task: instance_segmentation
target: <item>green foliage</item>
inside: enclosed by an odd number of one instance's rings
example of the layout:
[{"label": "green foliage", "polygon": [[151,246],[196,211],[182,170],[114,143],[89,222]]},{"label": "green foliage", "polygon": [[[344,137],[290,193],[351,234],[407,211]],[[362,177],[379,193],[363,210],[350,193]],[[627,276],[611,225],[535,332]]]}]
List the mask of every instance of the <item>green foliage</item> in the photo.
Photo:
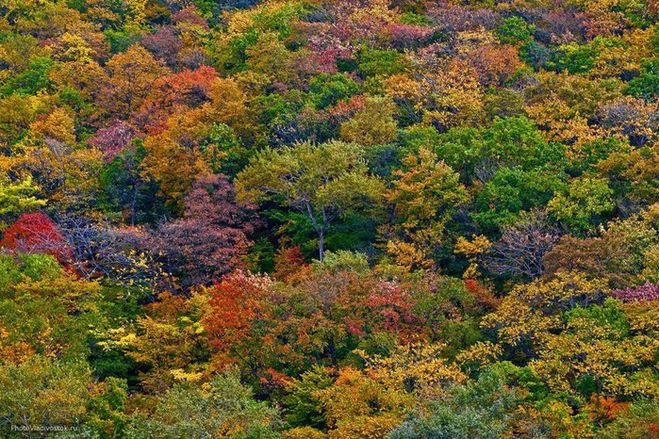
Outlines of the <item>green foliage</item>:
[{"label": "green foliage", "polygon": [[651,59],[645,60],[642,64],[640,73],[638,77],[634,78],[627,84],[626,91],[629,94],[650,101],[655,100],[659,94],[659,59]]},{"label": "green foliage", "polygon": [[201,153],[211,169],[216,173],[223,173],[230,176],[235,176],[248,162],[251,152],[244,146],[231,127],[223,123],[216,124],[211,127],[208,137],[202,142],[201,149]]},{"label": "green foliage", "polygon": [[387,76],[403,72],[407,68],[404,56],[394,50],[381,50],[370,48],[365,48],[360,51],[358,59],[358,68],[360,73],[365,77],[381,75]]},{"label": "green foliage", "polygon": [[397,132],[397,124],[393,117],[396,108],[393,102],[388,97],[368,97],[365,102],[363,108],[356,112],[354,117],[341,125],[340,130],[341,138],[348,142],[353,142],[363,146],[372,146],[386,144],[391,142],[395,139]]},{"label": "green foliage", "polygon": [[26,362],[16,365],[12,364],[0,366],[0,384],[3,390],[0,394],[0,431],[9,436],[12,431],[11,426],[42,426],[46,428],[50,426],[58,426],[80,427],[86,414],[90,396],[87,386],[92,382],[89,370],[84,361],[66,362],[35,356]]},{"label": "green foliage", "polygon": [[359,91],[359,85],[351,78],[344,74],[321,74],[309,80],[309,87],[310,99],[317,109],[323,109],[335,105],[340,101],[347,99]]},{"label": "green foliage", "polygon": [[495,160],[499,165],[518,165],[525,169],[545,166],[549,167],[561,161],[563,150],[562,145],[547,142],[534,123],[525,117],[496,118],[492,126],[482,132],[483,145],[478,153],[479,158]]},{"label": "green foliage", "polygon": [[99,176],[103,194],[99,199],[101,206],[106,208],[108,212],[124,211],[129,213],[130,223],[139,223],[151,221],[167,212],[162,198],[158,196],[158,185],[151,181],[144,181],[141,177],[141,164],[147,152],[139,143],[134,149],[128,148],[116,156],[111,163],[104,168]]},{"label": "green foliage", "polygon": [[20,358],[36,353],[46,356],[55,355],[62,359],[79,358],[89,353],[88,339],[91,329],[103,326],[103,320],[97,311],[99,288],[97,284],[80,280],[65,271],[52,256],[39,254],[14,256],[0,254],[0,317],[2,318],[1,331],[7,331],[5,343],[17,350],[12,356]]},{"label": "green foliage", "polygon": [[292,427],[305,426],[310,426],[314,428],[323,429],[326,425],[326,420],[323,411],[322,403],[317,394],[318,391],[330,387],[333,382],[333,380],[326,369],[318,366],[314,366],[309,370],[302,374],[300,378],[295,380],[286,387],[286,395],[283,400],[285,407],[285,420],[287,424]]},{"label": "green foliage", "polygon": [[411,438],[427,438],[466,439],[475,437],[495,439],[502,436],[513,427],[515,419],[515,408],[526,398],[527,392],[523,387],[511,386],[520,370],[511,364],[502,363],[483,373],[477,381],[450,389],[446,397],[431,403],[427,415],[412,417],[391,433],[390,438],[394,439]]},{"label": "green foliage", "polygon": [[552,65],[548,62],[555,57],[554,52],[550,49],[534,41],[529,41],[520,48],[520,58],[527,63],[536,69]]},{"label": "green foliage", "polygon": [[542,170],[525,171],[517,167],[514,168],[503,168],[497,171],[493,178],[486,183],[476,197],[475,204],[477,211],[472,217],[487,231],[494,231],[502,225],[511,224],[517,219],[520,212],[546,205],[552,198],[554,194],[563,190],[565,185],[561,177],[553,173]]},{"label": "green foliage", "polygon": [[361,253],[340,250],[336,252],[329,251],[325,253],[323,261],[316,261],[313,266],[318,270],[328,270],[333,272],[344,271],[354,272],[360,274],[365,274],[369,272],[369,265],[365,254]]},{"label": "green foliage", "polygon": [[251,160],[249,166],[238,175],[236,185],[239,196],[246,200],[260,201],[271,200],[298,210],[308,218],[319,237],[319,256],[322,261],[324,248],[323,239],[333,221],[347,214],[361,209],[382,195],[382,184],[379,179],[369,175],[359,146],[336,141],[319,145],[304,143],[278,150],[266,149]]},{"label": "green foliage", "polygon": [[277,411],[264,402],[258,402],[252,399],[252,390],[240,383],[239,374],[236,369],[217,376],[209,383],[201,386],[194,384],[177,384],[160,398],[152,413],[135,413],[124,433],[126,438],[147,438],[155,436],[168,437],[209,437],[226,436],[243,439],[272,438],[280,437],[275,430],[279,423]]},{"label": "green foliage", "polygon": [[615,204],[612,198],[613,192],[609,187],[606,179],[585,177],[581,177],[572,180],[565,192],[558,194],[547,203],[548,212],[558,220],[580,232],[584,232],[594,225],[599,223],[606,214],[610,213]]},{"label": "green foliage", "polygon": [[515,45],[528,43],[532,38],[532,34],[536,26],[528,24],[522,17],[513,16],[504,20],[502,24],[496,29],[496,33],[499,40],[500,41],[505,44],[511,44]]},{"label": "green foliage", "polygon": [[549,67],[559,71],[565,70],[572,74],[586,73],[593,69],[598,52],[593,45],[581,45],[577,43],[571,43],[560,46],[555,55],[555,58],[547,64]]},{"label": "green foliage", "polygon": [[111,53],[119,53],[127,50],[130,46],[138,41],[139,36],[131,31],[125,30],[120,30],[108,29],[104,31],[104,36],[108,43],[110,47]]},{"label": "green foliage", "polygon": [[8,95],[15,93],[25,95],[35,94],[40,91],[45,90],[51,87],[52,83],[49,78],[49,73],[55,64],[52,59],[45,57],[39,57],[31,60],[28,69],[13,77],[0,88],[0,95]]}]

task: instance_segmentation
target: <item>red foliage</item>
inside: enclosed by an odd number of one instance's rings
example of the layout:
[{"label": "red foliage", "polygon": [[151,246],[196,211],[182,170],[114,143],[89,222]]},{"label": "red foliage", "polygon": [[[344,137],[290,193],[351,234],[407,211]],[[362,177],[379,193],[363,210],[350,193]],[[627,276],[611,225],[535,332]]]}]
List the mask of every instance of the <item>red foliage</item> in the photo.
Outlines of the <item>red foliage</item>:
[{"label": "red foliage", "polygon": [[484,305],[489,308],[494,309],[498,307],[500,300],[493,295],[488,288],[484,286],[476,280],[471,278],[469,279],[465,279],[464,282],[465,287],[476,299],[480,304]]},{"label": "red foliage", "polygon": [[645,283],[647,284],[637,287],[613,290],[608,294],[615,298],[616,298],[624,302],[643,302],[659,300],[659,285],[657,284]]},{"label": "red foliage", "polygon": [[278,389],[283,389],[287,384],[291,383],[292,379],[285,374],[281,373],[270,367],[271,368],[267,368],[259,374],[259,383],[262,389],[269,393],[271,393]]},{"label": "red foliage", "polygon": [[275,270],[274,277],[278,280],[290,282],[297,278],[305,275],[308,270],[304,270],[307,266],[304,261],[304,257],[301,252],[300,245],[288,248],[281,248],[275,256]]},{"label": "red foliage", "polygon": [[209,336],[210,344],[220,350],[225,350],[233,346],[242,344],[251,337],[252,323],[262,310],[262,306],[259,302],[259,298],[264,295],[263,291],[268,282],[266,278],[260,278],[238,270],[224,277],[221,281],[213,286],[211,291],[212,297],[209,303],[213,310],[202,323]]},{"label": "red foliage", "polygon": [[213,82],[217,77],[217,72],[212,67],[203,66],[195,70],[187,70],[162,77],[155,81],[150,93],[134,116],[136,123],[143,125],[150,134],[156,134],[164,129],[168,117],[182,110],[197,107],[208,100],[208,93]]},{"label": "red foliage", "polygon": [[[417,320],[412,312],[413,301],[408,292],[403,289],[397,284],[393,282],[383,281],[378,283],[366,298],[364,302],[370,313],[375,313],[368,319],[378,332],[380,331],[396,333],[406,339],[403,329],[408,328]],[[410,336],[414,335],[415,330],[411,330]]]},{"label": "red foliage", "polygon": [[629,410],[629,402],[619,402],[614,398],[595,394],[591,396],[591,402],[588,406],[591,418],[600,421],[611,421],[624,414]]},{"label": "red foliage", "polygon": [[97,148],[103,153],[103,157],[106,162],[111,162],[123,149],[129,145],[135,134],[135,130],[125,122],[117,120],[113,124],[106,128],[102,128],[97,131],[93,137],[88,140],[89,144]]},{"label": "red foliage", "polygon": [[155,253],[162,254],[169,271],[183,276],[183,285],[208,284],[241,265],[241,259],[246,253],[252,242],[248,239],[258,224],[254,206],[240,206],[235,201],[235,194],[233,186],[224,175],[220,174],[201,178],[194,183],[185,200],[185,210],[183,218],[161,225],[155,233],[150,243]]},{"label": "red foliage", "polygon": [[49,254],[57,258],[61,262],[68,261],[71,257],[71,250],[55,223],[45,214],[39,212],[30,214],[24,213],[18,218],[16,222],[3,231],[3,237],[0,241],[0,246],[6,248],[19,252],[26,253],[42,253]]}]

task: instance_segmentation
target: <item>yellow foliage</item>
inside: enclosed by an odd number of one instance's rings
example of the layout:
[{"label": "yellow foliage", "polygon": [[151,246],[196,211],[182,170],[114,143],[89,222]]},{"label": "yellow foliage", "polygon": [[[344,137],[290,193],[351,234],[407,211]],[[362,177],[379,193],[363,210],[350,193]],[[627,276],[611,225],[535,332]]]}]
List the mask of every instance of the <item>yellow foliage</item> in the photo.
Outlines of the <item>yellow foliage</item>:
[{"label": "yellow foliage", "polygon": [[396,107],[390,98],[376,97],[367,98],[362,109],[357,112],[353,118],[341,125],[340,130],[340,135],[342,139],[348,142],[353,142],[365,146],[372,146],[390,143],[396,138],[397,132],[397,125],[393,117]]},{"label": "yellow foliage", "polygon": [[181,208],[184,196],[194,180],[209,171],[197,151],[188,149],[173,140],[167,132],[160,135],[147,137],[143,145],[148,153],[142,164],[142,171],[145,178],[152,179],[158,183],[161,192],[168,202]]},{"label": "yellow foliage", "polygon": [[432,267],[433,261],[426,258],[424,252],[419,249],[415,244],[398,241],[388,241],[386,247],[387,253],[393,257],[396,265],[409,272],[418,267],[425,268]]},{"label": "yellow foliage", "polygon": [[73,115],[70,110],[63,108],[54,108],[45,119],[38,120],[31,124],[30,129],[35,134],[50,137],[60,142],[73,145],[76,141],[75,130],[75,120]]},{"label": "yellow foliage", "polygon": [[311,427],[299,427],[287,430],[282,433],[282,439],[323,439],[327,438],[327,435],[321,431],[318,430]]},{"label": "yellow foliage", "polygon": [[606,282],[598,279],[594,280],[588,279],[584,274],[573,272],[559,272],[555,278],[548,281],[544,280],[537,280],[529,284],[516,286],[510,294],[505,297],[496,311],[484,317],[482,324],[485,328],[496,329],[500,341],[514,346],[523,340],[539,341],[548,330],[561,328],[561,318],[560,313],[562,306],[571,302],[582,296],[594,295],[602,291],[606,286]]},{"label": "yellow foliage", "polygon": [[445,347],[442,343],[428,343],[422,342],[399,346],[388,357],[378,356],[370,356],[362,352],[357,351],[367,362],[366,374],[375,379],[388,389],[396,389],[400,392],[409,392],[426,397],[438,397],[444,393],[444,387],[449,384],[460,383],[466,380],[466,376],[456,364],[450,362],[440,355]]},{"label": "yellow foliage", "polygon": [[502,347],[489,341],[483,342],[479,341],[459,353],[456,358],[456,362],[464,367],[470,367],[473,365],[479,370],[498,361],[498,360],[504,352]]}]

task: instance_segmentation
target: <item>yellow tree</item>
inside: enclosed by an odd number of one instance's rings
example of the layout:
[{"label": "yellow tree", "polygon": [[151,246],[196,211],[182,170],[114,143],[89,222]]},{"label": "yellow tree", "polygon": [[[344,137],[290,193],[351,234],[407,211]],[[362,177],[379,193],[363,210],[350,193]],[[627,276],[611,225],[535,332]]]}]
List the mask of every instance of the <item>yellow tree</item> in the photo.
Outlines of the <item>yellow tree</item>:
[{"label": "yellow tree", "polygon": [[156,79],[166,74],[168,70],[145,49],[138,45],[133,45],[125,51],[114,55],[108,62],[106,66],[109,77],[98,97],[98,104],[104,109],[108,116],[125,119],[134,111],[138,109],[143,101],[149,93]]},{"label": "yellow tree", "polygon": [[348,142],[354,142],[361,145],[367,146],[371,146],[389,143],[395,140],[397,132],[397,125],[393,117],[396,107],[390,97],[370,97],[365,100],[364,107],[356,113],[353,118],[341,125],[340,130],[340,134],[342,139]]},{"label": "yellow tree", "polygon": [[[398,223],[388,233],[391,237],[390,250],[402,249],[400,242],[408,242],[421,254],[426,263],[431,261],[437,248],[445,239],[446,226],[459,207],[468,201],[468,195],[465,187],[458,181],[460,176],[445,163],[437,158],[436,154],[422,147],[418,153],[408,155],[403,161],[404,168],[395,172],[397,178],[385,197],[394,207]],[[383,230],[387,235],[387,230]]]}]

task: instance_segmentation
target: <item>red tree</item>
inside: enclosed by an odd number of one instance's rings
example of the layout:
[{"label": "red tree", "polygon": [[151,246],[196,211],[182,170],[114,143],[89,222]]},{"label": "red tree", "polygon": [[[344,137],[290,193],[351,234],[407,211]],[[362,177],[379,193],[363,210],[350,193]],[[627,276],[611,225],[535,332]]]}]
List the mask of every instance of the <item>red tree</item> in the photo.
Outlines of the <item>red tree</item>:
[{"label": "red tree", "polygon": [[135,134],[135,130],[125,122],[117,120],[110,126],[98,130],[93,137],[88,140],[89,144],[97,148],[103,153],[103,157],[106,162],[110,162],[125,148],[129,145]]},{"label": "red tree", "polygon": [[184,285],[209,284],[241,265],[241,259],[246,253],[251,244],[250,237],[258,223],[254,206],[240,206],[235,201],[235,194],[233,186],[224,175],[219,174],[198,179],[186,197],[184,217],[171,222],[165,223],[158,228],[151,239],[151,245],[157,253],[161,254],[169,271],[180,276]]},{"label": "red tree", "polygon": [[23,253],[43,253],[53,255],[61,262],[68,261],[71,257],[71,250],[55,223],[45,214],[39,212],[30,214],[26,213],[22,214],[13,224],[3,231],[3,236],[0,242],[0,246],[15,251]]},{"label": "red tree", "polygon": [[173,114],[197,107],[209,99],[208,93],[214,80],[217,76],[217,72],[212,67],[204,66],[194,70],[187,70],[161,77],[155,81],[151,91],[142,104],[139,110],[134,115],[135,122],[146,127],[147,131],[151,134],[156,134],[164,129],[167,119]]}]

